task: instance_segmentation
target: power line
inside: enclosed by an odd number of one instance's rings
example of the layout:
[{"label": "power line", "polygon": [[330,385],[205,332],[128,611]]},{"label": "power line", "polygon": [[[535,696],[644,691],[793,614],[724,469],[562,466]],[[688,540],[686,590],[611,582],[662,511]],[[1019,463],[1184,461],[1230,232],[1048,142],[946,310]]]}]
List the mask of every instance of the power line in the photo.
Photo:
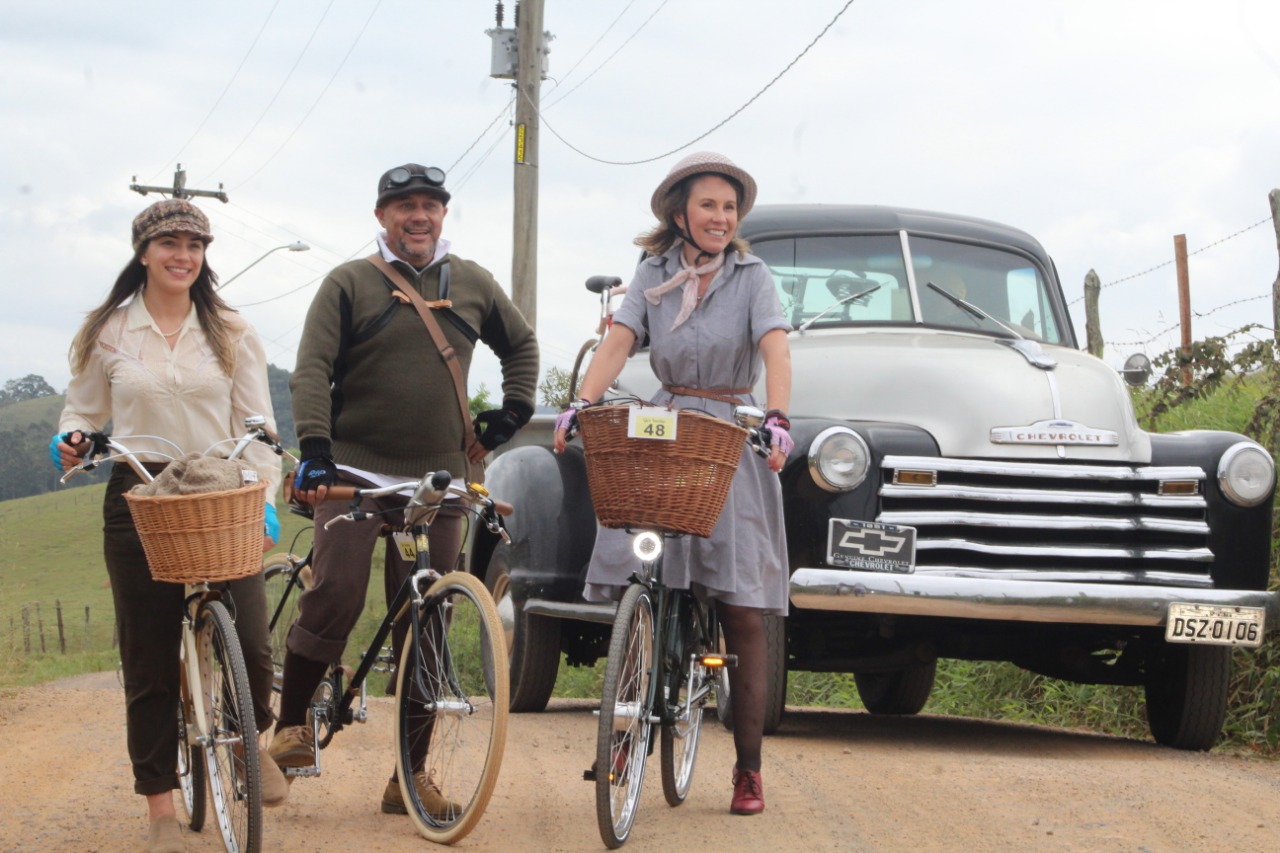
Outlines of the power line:
[{"label": "power line", "polygon": [[[848,0],[832,19],[797,56],[760,90],[736,110],[713,127],[691,140],[671,150],[655,156],[633,161],[614,161],[596,157],[576,147],[557,132],[546,120],[540,111],[536,110],[540,121],[555,137],[576,153],[586,158],[605,165],[627,166],[642,165],[660,160],[689,147],[708,136],[726,124],[742,112],[769,89],[791,69],[831,28],[852,4],[856,0]],[[520,94],[528,100],[526,92]]]},{"label": "power line", "polygon": [[216,172],[230,160],[253,134],[274,105],[276,101],[285,88],[308,51],[323,22],[334,4],[335,0],[330,0],[289,71],[271,98],[267,105],[241,140],[223,160],[211,170],[211,174]]},{"label": "power line", "polygon": [[[276,0],[267,15],[249,47],[224,88],[213,105],[192,134],[182,145],[177,153],[166,162],[177,162],[186,148],[196,137],[214,113],[231,87],[234,83],[257,44],[279,5],[280,0]],[[166,165],[150,180],[154,181],[162,173],[168,169]]]},{"label": "power line", "polygon": [[[571,95],[579,88],[588,81],[623,50],[632,41],[665,6],[669,0],[664,0],[618,48],[570,90],[559,96],[544,108],[549,109]],[[623,11],[584,55],[565,75],[563,79],[567,79],[577,67],[621,18],[634,2],[633,0]],[[559,85],[552,89],[552,94],[558,89]]]},{"label": "power line", "polygon": [[515,99],[515,93],[513,92],[509,100],[489,124],[463,152],[446,171],[450,174],[466,156],[497,123],[503,116],[507,114]]},{"label": "power line", "polygon": [[234,189],[238,189],[251,180],[271,163],[274,159],[288,144],[296,133],[308,119],[325,95],[331,86],[358,44],[381,5],[382,0],[378,0],[328,81],[297,124],[284,140],[259,168],[238,184]]}]

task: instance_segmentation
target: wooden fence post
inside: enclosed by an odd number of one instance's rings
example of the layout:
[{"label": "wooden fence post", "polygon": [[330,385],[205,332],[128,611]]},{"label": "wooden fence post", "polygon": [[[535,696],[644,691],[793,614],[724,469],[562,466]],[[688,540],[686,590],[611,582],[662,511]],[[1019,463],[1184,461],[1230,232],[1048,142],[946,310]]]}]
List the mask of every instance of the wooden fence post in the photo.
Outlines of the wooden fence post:
[{"label": "wooden fence post", "polygon": [[84,608],[84,644],[87,649],[91,645],[91,640],[90,607],[91,606],[86,604]]},{"label": "wooden fence post", "polygon": [[36,609],[37,625],[40,643],[40,650],[42,655],[47,652],[44,633],[42,616],[40,603],[36,601]]},{"label": "wooden fence post", "polygon": [[[1276,235],[1278,255],[1280,252],[1280,189],[1273,189],[1269,194],[1269,200],[1273,224]],[[1280,342],[1280,270],[1278,270],[1276,279],[1273,285],[1273,327],[1277,342]]]},{"label": "wooden fence post", "polygon": [[24,654],[30,655],[31,651],[30,624],[29,606],[24,604],[22,608],[23,642]]},{"label": "wooden fence post", "polygon": [[[1191,317],[1189,287],[1188,258],[1185,234],[1174,235],[1175,254],[1181,333],[1181,348],[1184,356],[1189,357],[1191,350]],[[1184,384],[1189,385],[1193,376],[1189,365],[1184,370]]]},{"label": "wooden fence post", "polygon": [[1099,299],[1101,286],[1099,277],[1094,270],[1090,269],[1086,275],[1084,281],[1085,314],[1086,330],[1086,346],[1089,353],[1098,358],[1103,358],[1104,344],[1100,326],[1099,311]]},{"label": "wooden fence post", "polygon": [[66,645],[62,609],[60,599],[55,599],[55,605],[59,647],[60,653],[65,655],[66,651]]}]

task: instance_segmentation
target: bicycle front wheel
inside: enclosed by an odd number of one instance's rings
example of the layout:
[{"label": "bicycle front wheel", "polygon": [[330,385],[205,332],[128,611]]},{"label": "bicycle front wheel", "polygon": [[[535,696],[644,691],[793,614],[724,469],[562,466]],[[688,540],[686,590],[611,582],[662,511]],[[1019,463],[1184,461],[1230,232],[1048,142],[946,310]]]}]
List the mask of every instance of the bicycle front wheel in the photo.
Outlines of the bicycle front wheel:
[{"label": "bicycle front wheel", "polygon": [[310,583],[310,566],[304,559],[292,554],[275,554],[264,560],[263,574],[267,600],[274,675],[272,701],[272,710],[278,714],[286,648],[285,641],[290,628],[296,618],[298,600]]},{"label": "bicycle front wheel", "polygon": [[228,853],[256,853],[261,850],[262,824],[261,781],[256,727],[246,668],[233,622],[224,605],[218,601],[206,601],[199,606],[195,626],[201,683],[199,701],[203,702],[209,731],[205,746],[210,790],[215,814]]},{"label": "bicycle front wheel", "polygon": [[437,580],[426,592],[414,626],[406,637],[396,677],[396,714],[397,770],[404,802],[420,834],[433,842],[451,844],[465,837],[479,822],[492,794],[500,769],[507,727],[509,675],[500,619],[489,593],[480,580],[464,572],[453,572]]},{"label": "bicycle front wheel", "polygon": [[640,584],[632,584],[623,595],[615,617],[604,675],[599,720],[595,774],[597,820],[602,840],[611,850],[620,847],[629,836],[638,808],[652,729],[651,723],[653,700],[652,684],[655,640],[653,606],[649,590]]},{"label": "bicycle front wheel", "polygon": [[682,636],[675,638],[673,645],[682,652],[677,687],[669,701],[674,710],[673,719],[663,721],[661,728],[661,770],[664,796],[672,808],[683,803],[691,787],[700,736],[703,711],[714,688],[718,671],[709,670],[702,662],[702,655],[718,649],[718,627],[712,609],[703,607],[688,594],[675,593],[680,596],[678,628]]}]

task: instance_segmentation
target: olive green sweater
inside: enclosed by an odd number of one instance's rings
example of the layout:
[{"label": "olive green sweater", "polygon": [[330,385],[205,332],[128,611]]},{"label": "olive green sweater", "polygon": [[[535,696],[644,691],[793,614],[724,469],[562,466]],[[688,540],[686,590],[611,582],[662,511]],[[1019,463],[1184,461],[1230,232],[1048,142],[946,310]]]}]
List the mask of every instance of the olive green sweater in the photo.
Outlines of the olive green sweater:
[{"label": "olive green sweater", "polygon": [[[447,469],[456,477],[468,476],[463,441],[471,438],[471,423],[462,423],[451,374],[413,306],[395,299],[379,271],[363,258],[338,266],[322,283],[307,314],[290,387],[297,433],[304,448],[328,440],[334,461],[372,472],[416,478],[430,471]],[[419,274],[401,261],[394,265],[427,301],[437,299],[442,264],[450,265],[449,291],[454,317],[441,310],[434,314],[456,354],[463,376],[467,377],[474,348],[473,335],[490,347],[501,361],[503,402],[518,401],[532,411],[539,367],[539,354],[534,331],[485,268],[450,254]],[[455,321],[465,324],[472,334],[464,332]]]}]

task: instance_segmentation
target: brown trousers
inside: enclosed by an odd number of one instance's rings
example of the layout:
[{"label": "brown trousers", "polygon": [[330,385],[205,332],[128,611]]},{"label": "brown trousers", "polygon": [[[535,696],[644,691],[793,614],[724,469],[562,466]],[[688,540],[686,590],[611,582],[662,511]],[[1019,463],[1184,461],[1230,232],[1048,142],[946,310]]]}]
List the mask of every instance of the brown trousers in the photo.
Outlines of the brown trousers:
[{"label": "brown trousers", "polygon": [[[115,608],[125,692],[127,743],[135,780],[134,792],[145,795],[160,793],[179,787],[176,772],[178,740],[176,723],[180,689],[179,658],[185,585],[153,581],[123,493],[141,480],[126,463],[117,463],[109,480],[103,507],[104,554]],[[270,704],[273,674],[267,610],[263,577],[259,574],[213,587],[224,589],[223,600],[232,612],[249,675],[255,718],[260,731],[271,723]]]}]

